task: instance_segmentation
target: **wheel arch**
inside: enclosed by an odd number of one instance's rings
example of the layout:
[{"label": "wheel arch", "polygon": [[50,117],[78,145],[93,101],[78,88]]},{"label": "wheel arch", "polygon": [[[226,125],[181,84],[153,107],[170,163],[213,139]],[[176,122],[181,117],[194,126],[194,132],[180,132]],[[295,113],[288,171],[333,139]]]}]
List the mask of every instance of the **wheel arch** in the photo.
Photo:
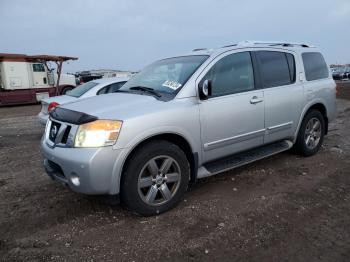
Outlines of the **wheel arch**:
[{"label": "wheel arch", "polygon": [[150,142],[156,140],[162,140],[167,141],[176,145],[184,152],[189,162],[190,166],[190,182],[192,183],[196,182],[197,177],[198,163],[198,152],[194,152],[194,151],[189,142],[182,135],[175,133],[167,132],[163,133],[152,135],[154,136],[147,137],[140,141],[135,145],[133,147],[130,151],[126,156],[123,162],[119,178],[119,186],[121,181],[124,171],[128,163],[135,152],[140,148]]},{"label": "wheel arch", "polygon": [[328,120],[327,109],[324,103],[320,101],[318,101],[311,104],[310,104],[304,109],[299,121],[297,130],[294,138],[294,142],[296,141],[301,125],[301,124],[303,120],[307,114],[309,112],[312,110],[317,110],[323,115],[325,122],[325,134],[329,133],[328,132]]}]

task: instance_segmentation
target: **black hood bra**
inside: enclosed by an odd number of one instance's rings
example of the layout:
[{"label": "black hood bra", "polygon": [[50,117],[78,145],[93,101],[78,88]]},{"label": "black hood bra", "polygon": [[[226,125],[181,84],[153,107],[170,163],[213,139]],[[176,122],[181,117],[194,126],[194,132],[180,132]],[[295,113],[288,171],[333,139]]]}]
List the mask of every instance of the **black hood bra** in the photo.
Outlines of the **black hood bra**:
[{"label": "black hood bra", "polygon": [[91,122],[97,120],[98,118],[94,116],[81,112],[71,110],[63,108],[58,107],[51,111],[50,113],[50,117],[56,120],[73,124],[79,125]]}]

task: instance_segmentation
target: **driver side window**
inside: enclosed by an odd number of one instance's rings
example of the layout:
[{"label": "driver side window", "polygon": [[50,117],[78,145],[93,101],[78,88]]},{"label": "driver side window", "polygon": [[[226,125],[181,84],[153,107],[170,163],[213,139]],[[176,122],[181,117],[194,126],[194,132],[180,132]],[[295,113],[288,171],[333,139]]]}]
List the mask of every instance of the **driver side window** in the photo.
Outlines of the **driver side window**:
[{"label": "driver side window", "polygon": [[201,81],[203,83],[206,79],[211,80],[212,93],[212,97],[220,96],[249,91],[254,89],[254,79],[253,68],[251,59],[250,52],[244,52],[240,53],[235,53],[227,56],[218,61],[207,73]]}]

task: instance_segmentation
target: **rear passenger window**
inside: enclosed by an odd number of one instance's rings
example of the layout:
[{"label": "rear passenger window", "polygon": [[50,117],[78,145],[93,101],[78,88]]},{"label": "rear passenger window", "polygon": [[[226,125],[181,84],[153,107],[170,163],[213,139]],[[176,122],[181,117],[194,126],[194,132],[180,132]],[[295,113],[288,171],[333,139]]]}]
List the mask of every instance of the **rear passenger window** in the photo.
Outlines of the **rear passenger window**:
[{"label": "rear passenger window", "polygon": [[328,67],[321,53],[315,52],[311,52],[307,53],[303,53],[302,56],[305,71],[306,79],[307,81],[311,81],[321,79],[328,78],[329,76],[329,72]]},{"label": "rear passenger window", "polygon": [[263,87],[266,88],[287,85],[291,84],[295,82],[295,65],[294,56],[291,54],[282,52],[270,51],[257,51],[256,53],[259,64],[261,78]]},{"label": "rear passenger window", "polygon": [[254,77],[253,70],[250,53],[248,52],[242,52],[229,55],[225,57],[220,60],[209,70],[205,76],[201,81],[203,83],[205,79],[211,80],[212,90],[212,96],[221,96],[236,93],[252,90],[254,89]]},{"label": "rear passenger window", "polygon": [[106,94],[108,90],[109,86],[106,86],[102,88],[95,94],[99,95]]},{"label": "rear passenger window", "polygon": [[113,93],[118,91],[126,82],[117,82],[119,83],[115,83],[111,85],[108,91],[108,93]]}]

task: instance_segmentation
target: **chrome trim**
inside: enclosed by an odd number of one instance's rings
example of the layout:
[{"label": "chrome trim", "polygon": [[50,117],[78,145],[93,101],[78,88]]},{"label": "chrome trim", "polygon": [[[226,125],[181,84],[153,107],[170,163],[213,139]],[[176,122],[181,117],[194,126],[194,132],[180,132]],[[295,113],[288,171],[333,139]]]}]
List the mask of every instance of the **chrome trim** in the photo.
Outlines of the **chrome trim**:
[{"label": "chrome trim", "polygon": [[293,121],[289,122],[281,124],[275,126],[269,127],[266,129],[266,133],[269,134],[283,130],[291,128],[293,124]]},{"label": "chrome trim", "polygon": [[219,140],[204,144],[204,150],[206,151],[218,148],[219,147],[236,143],[245,141],[250,139],[259,137],[264,135],[266,130],[267,129],[262,129],[260,130],[259,130],[243,134],[228,138]]},{"label": "chrome trim", "polygon": [[50,130],[51,130],[52,121],[49,118],[47,121],[45,132],[45,140],[48,146],[52,148],[53,148],[55,144],[49,139]]},{"label": "chrome trim", "polygon": [[61,124],[55,139],[55,144],[59,144],[62,139],[67,127],[67,125],[63,123],[61,123]]},{"label": "chrome trim", "polygon": [[[60,129],[59,127],[58,133],[55,139],[55,142],[52,142],[49,137],[50,132],[52,123],[52,121],[50,117],[47,122],[46,128],[45,131],[45,140],[47,145],[52,148],[57,147],[74,147],[74,144],[75,136],[77,132],[78,126],[73,124],[58,121],[54,119],[54,121],[61,124]],[[67,141],[65,144],[61,143],[64,134],[68,126],[72,127],[71,128],[70,131],[68,135]]]}]

